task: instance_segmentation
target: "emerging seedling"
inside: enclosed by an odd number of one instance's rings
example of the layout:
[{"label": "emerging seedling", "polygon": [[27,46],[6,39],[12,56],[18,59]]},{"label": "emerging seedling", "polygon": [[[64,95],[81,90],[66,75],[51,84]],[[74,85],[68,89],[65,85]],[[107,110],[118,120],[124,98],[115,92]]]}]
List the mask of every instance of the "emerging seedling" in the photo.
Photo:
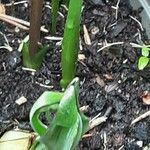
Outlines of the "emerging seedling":
[{"label": "emerging seedling", "polygon": [[62,78],[60,82],[62,88],[66,88],[66,87],[71,81],[74,77],[76,72],[76,67],[78,54],[79,48],[79,41],[80,29],[80,25],[81,11],[83,0],[70,0],[69,5],[68,15],[67,18],[64,32],[64,36],[62,44],[61,62],[62,72]]},{"label": "emerging seedling", "polygon": [[23,62],[24,66],[28,67],[29,68],[35,69],[39,69],[41,65],[43,57],[44,57],[48,48],[47,46],[45,47],[39,46],[38,42],[40,41],[40,32],[41,22],[42,12],[43,0],[32,0],[31,3],[31,7],[30,22],[29,39],[29,45],[28,43],[24,43],[22,51],[23,57]]},{"label": "emerging seedling", "polygon": [[149,48],[145,45],[144,44],[141,50],[142,56],[139,58],[138,63],[138,69],[141,70],[142,70],[148,65],[149,61]]},{"label": "emerging seedling", "polygon": [[23,65],[28,68],[31,68],[36,70],[40,68],[42,64],[43,57],[45,56],[48,49],[48,46],[42,47],[44,46],[42,46],[37,49],[37,51],[32,58],[30,57],[29,48],[29,44],[27,43],[23,43],[22,53],[23,57]]},{"label": "emerging seedling", "polygon": [[[39,150],[43,149],[54,150],[72,150],[75,148],[83,134],[88,130],[89,120],[80,111],[78,106],[79,84],[79,79],[75,78],[69,85],[64,93],[58,92],[50,92],[48,91],[43,93],[35,103],[32,108],[30,114],[30,119],[31,125],[35,132],[37,133],[38,137],[32,147],[32,150]],[[42,113],[45,112],[46,117],[48,121],[50,120],[49,124],[51,125],[47,126],[40,121],[39,117],[41,113]],[[55,109],[56,113],[53,119],[52,119],[48,116],[50,111],[54,111]]]}]

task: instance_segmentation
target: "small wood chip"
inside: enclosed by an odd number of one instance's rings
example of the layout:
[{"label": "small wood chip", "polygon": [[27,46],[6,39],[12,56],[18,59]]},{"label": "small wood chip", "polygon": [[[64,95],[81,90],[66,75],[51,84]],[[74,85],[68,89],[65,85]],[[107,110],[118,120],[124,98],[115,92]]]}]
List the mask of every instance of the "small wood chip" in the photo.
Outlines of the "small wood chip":
[{"label": "small wood chip", "polygon": [[78,54],[78,60],[81,61],[86,59],[85,55],[83,54]]},{"label": "small wood chip", "polygon": [[49,87],[49,85],[45,85],[36,81],[35,83],[40,86],[43,87],[47,88],[48,89],[52,89],[54,87],[50,85]]},{"label": "small wood chip", "polygon": [[145,91],[141,97],[143,102],[147,105],[150,105],[150,93],[147,91]]},{"label": "small wood chip", "polygon": [[5,14],[5,6],[4,5],[0,3],[0,14]]},{"label": "small wood chip", "polygon": [[102,87],[106,86],[105,85],[104,81],[102,80],[98,74],[96,74],[96,82]]},{"label": "small wood chip", "polygon": [[87,29],[85,25],[83,25],[84,36],[84,40],[87,45],[91,45],[91,40]]},{"label": "small wood chip", "polygon": [[16,104],[21,105],[27,102],[27,99],[23,96],[21,97],[15,101]]},{"label": "small wood chip", "polygon": [[83,112],[87,112],[89,108],[89,105],[84,106],[80,107],[80,111]]}]

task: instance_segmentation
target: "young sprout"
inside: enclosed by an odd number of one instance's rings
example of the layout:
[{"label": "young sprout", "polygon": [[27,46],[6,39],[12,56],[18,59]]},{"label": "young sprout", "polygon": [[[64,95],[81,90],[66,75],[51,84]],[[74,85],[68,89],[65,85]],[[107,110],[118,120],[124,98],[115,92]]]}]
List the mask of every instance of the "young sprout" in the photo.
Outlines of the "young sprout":
[{"label": "young sprout", "polygon": [[64,36],[62,44],[61,62],[62,72],[62,78],[60,82],[62,88],[65,88],[71,81],[74,77],[76,72],[76,67],[78,54],[79,48],[79,41],[80,29],[80,25],[81,11],[83,0],[70,0],[69,5],[68,15],[67,18],[64,32]]},{"label": "young sprout", "polygon": [[[30,119],[31,125],[34,130],[38,135],[39,136],[35,142],[32,147],[33,150],[38,149],[59,150],[71,150],[75,148],[83,134],[89,129],[89,121],[87,117],[86,117],[80,112],[78,104],[79,86],[79,79],[75,78],[69,85],[64,93],[56,92],[50,92],[48,91],[43,93],[35,103],[32,108],[30,114]],[[46,115],[49,115],[49,111],[53,111],[53,110],[57,111],[53,119],[49,122],[50,126],[49,127],[44,124],[40,121],[39,117],[41,113],[45,112]],[[48,118],[48,116],[45,117]]]},{"label": "young sprout", "polygon": [[139,58],[138,63],[138,69],[140,70],[142,70],[148,65],[149,61],[149,57],[148,59],[149,55],[149,48],[145,45],[144,44],[141,50],[142,56]]},{"label": "young sprout", "polygon": [[44,57],[47,51],[48,47],[40,47],[38,43],[40,40],[40,32],[41,22],[42,12],[43,0],[32,0],[31,3],[31,7],[30,22],[29,39],[29,45],[28,43],[24,43],[22,51],[23,57],[23,62],[24,66],[28,67],[29,68],[35,69],[39,69],[41,65],[43,57]]}]

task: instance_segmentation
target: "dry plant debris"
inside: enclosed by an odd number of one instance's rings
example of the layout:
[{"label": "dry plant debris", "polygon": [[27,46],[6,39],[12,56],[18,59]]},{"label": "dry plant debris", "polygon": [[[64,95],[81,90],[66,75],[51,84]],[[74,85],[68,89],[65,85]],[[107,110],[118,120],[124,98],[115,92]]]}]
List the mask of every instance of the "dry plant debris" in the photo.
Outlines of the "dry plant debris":
[{"label": "dry plant debris", "polygon": [[5,6],[4,5],[0,3],[0,14],[5,14]]},{"label": "dry plant debris", "polygon": [[132,125],[136,123],[149,116],[150,116],[150,111],[147,111],[147,112],[141,115],[132,121],[131,124]]},{"label": "dry plant debris", "polygon": [[143,102],[147,105],[150,105],[150,92],[146,91],[145,91],[141,97]]}]

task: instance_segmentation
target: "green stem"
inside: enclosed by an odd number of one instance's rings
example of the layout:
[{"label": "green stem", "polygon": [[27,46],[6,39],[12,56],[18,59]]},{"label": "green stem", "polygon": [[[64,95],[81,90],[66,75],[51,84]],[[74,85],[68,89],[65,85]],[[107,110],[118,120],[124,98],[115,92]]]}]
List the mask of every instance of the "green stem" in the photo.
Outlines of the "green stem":
[{"label": "green stem", "polygon": [[79,48],[79,41],[80,29],[80,25],[81,11],[83,0],[70,0],[68,14],[66,23],[65,28],[63,41],[62,46],[61,60],[62,74],[62,78],[60,82],[62,88],[66,88],[66,87],[71,81],[74,77],[76,72],[76,67],[78,54]]},{"label": "green stem", "polygon": [[56,26],[58,13],[60,0],[52,0],[52,11],[51,9],[52,13],[52,28],[51,26],[52,33],[53,35],[56,31]]}]

